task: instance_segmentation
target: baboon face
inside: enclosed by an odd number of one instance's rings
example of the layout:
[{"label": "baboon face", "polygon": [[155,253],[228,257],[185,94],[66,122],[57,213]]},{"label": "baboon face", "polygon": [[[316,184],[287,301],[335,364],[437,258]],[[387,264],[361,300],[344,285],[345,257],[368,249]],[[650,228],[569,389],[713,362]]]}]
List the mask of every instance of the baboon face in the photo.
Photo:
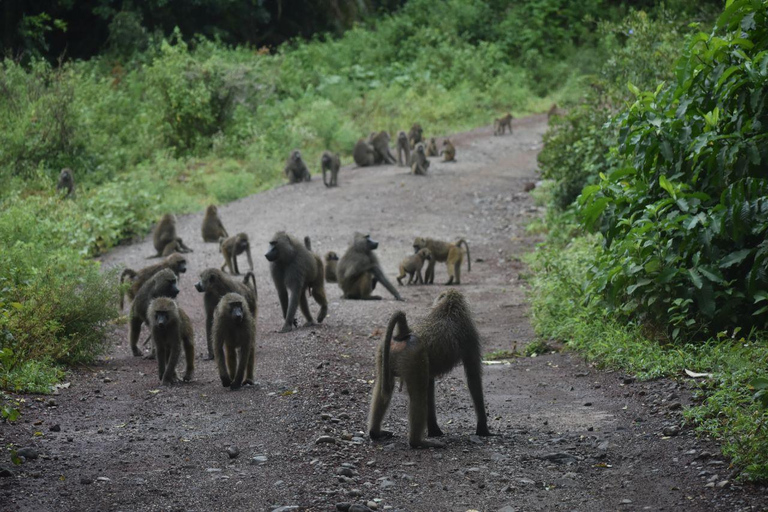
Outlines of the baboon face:
[{"label": "baboon face", "polygon": [[335,252],[331,251],[332,252],[328,252],[326,256],[326,261],[332,261],[339,260],[339,258],[337,254]]},{"label": "baboon face", "polygon": [[450,143],[451,142],[447,139],[445,140],[444,140],[442,145],[444,146],[448,146]]},{"label": "baboon face", "polygon": [[421,154],[419,155],[424,155],[425,152],[424,145],[420,143],[418,143],[415,149],[417,153]]},{"label": "baboon face", "polygon": [[301,154],[299,150],[293,150],[291,153],[290,159],[295,162],[300,162],[302,159]]},{"label": "baboon face", "polygon": [[414,241],[413,245],[414,251],[416,253],[423,248],[425,248],[426,244],[426,243],[425,239],[421,237],[417,237]]},{"label": "baboon face", "polygon": [[430,137],[430,143],[432,144],[436,144],[436,140],[433,136],[431,139]]},{"label": "baboon face", "polygon": [[398,135],[398,139],[400,142],[404,144],[408,142],[408,139],[406,134],[404,131],[400,131]]},{"label": "baboon face", "polygon": [[249,247],[249,243],[247,235],[242,235],[238,236],[238,240],[236,244],[236,252],[241,252],[245,250],[245,249]]},{"label": "baboon face", "polygon": [[213,215],[217,215],[217,207],[214,205],[209,205],[206,212],[206,215],[213,216]]},{"label": "baboon face", "polygon": [[273,262],[279,259],[287,259],[292,251],[292,245],[288,236],[285,232],[278,232],[269,243],[270,245],[269,250],[265,253],[265,257],[268,261]]},{"label": "baboon face", "polygon": [[323,154],[321,159],[322,165],[326,166],[330,166],[331,164],[331,159],[329,155],[327,154]]},{"label": "baboon face", "polygon": [[370,238],[369,234],[356,233],[354,240],[354,245],[357,250],[361,252],[368,253],[378,248],[378,242]]},{"label": "baboon face", "polygon": [[179,294],[179,289],[177,285],[177,278],[173,271],[169,269],[164,269],[156,275],[157,280],[155,282],[156,290],[159,292],[158,295],[174,298]]},{"label": "baboon face", "polygon": [[63,168],[60,174],[60,180],[63,182],[67,183],[71,182],[72,178],[72,173],[70,169],[66,168]]},{"label": "baboon face", "polygon": [[244,317],[243,306],[243,302],[239,302],[230,301],[228,304],[229,310],[229,314],[233,321],[239,324],[243,322]]},{"label": "baboon face", "polygon": [[176,273],[185,273],[187,269],[186,264],[186,260],[181,254],[175,253],[168,257],[166,261],[170,264],[170,268]]}]

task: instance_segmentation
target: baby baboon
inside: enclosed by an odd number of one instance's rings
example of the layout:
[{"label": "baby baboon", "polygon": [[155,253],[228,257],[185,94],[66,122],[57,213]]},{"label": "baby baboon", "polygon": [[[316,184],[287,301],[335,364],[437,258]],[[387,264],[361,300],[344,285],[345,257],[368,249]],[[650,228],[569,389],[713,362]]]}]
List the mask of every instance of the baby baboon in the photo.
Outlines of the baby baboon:
[{"label": "baby baboon", "polygon": [[174,252],[185,253],[193,252],[191,248],[187,247],[176,233],[176,217],[172,214],[165,214],[156,227],[153,234],[153,244],[157,252],[157,254],[147,259],[172,255]]},{"label": "baby baboon", "polygon": [[60,173],[56,188],[58,192],[65,190],[64,197],[75,198],[75,186],[73,174],[72,170],[68,168],[63,168]]},{"label": "baby baboon", "polygon": [[124,306],[124,296],[127,295],[129,300],[133,300],[137,293],[146,282],[159,271],[168,268],[172,270],[178,278],[181,273],[185,273],[187,262],[185,257],[180,254],[174,253],[166,258],[163,262],[143,268],[137,272],[137,271],[127,268],[121,273],[120,280],[121,286],[127,277],[131,280],[131,286],[123,293],[121,293],[120,302],[120,311]]},{"label": "baby baboon", "polygon": [[220,251],[223,256],[225,261],[221,268],[222,272],[228,266],[230,273],[236,275],[240,275],[237,260],[237,256],[245,252],[247,257],[250,272],[253,272],[253,264],[248,236],[244,233],[240,233],[235,236],[220,240]]},{"label": "baby baboon", "polygon": [[389,147],[390,137],[389,133],[385,131],[382,131],[372,137],[371,141],[374,151],[374,163],[378,165],[383,163],[392,165],[396,163],[396,159],[392,154]]},{"label": "baby baboon", "polygon": [[443,162],[455,162],[455,155],[456,151],[454,147],[448,138],[443,141],[443,149],[440,154],[444,156]]},{"label": "baby baboon", "polygon": [[246,300],[242,295],[235,293],[228,293],[221,298],[214,312],[213,327],[213,340],[215,357],[222,385],[233,390],[239,389],[243,384],[254,385],[255,341],[256,321],[246,305]]},{"label": "baby baboon", "polygon": [[381,300],[380,296],[370,295],[377,283],[381,282],[396,300],[403,300],[399,293],[387,279],[376,256],[373,252],[378,247],[378,243],[369,237],[371,236],[356,232],[352,243],[338,263],[337,270],[338,281],[346,299],[369,300]]},{"label": "baby baboon", "polygon": [[[447,374],[461,362],[463,366],[477,419],[476,436],[489,436],[483,393],[481,356],[479,335],[468,306],[462,294],[455,290],[445,290],[438,296],[430,313],[413,332],[409,329],[404,311],[397,311],[391,317],[385,337],[377,352],[376,361],[376,376],[369,415],[368,432],[373,440],[391,437],[393,433],[380,429],[392,396],[396,377],[406,384],[409,401],[408,410],[409,432],[408,440],[411,447],[443,447],[443,443],[424,439],[425,428],[429,437],[438,437],[444,435],[437,423],[435,405],[435,379]],[[392,342],[395,325],[399,329]]]},{"label": "baby baboon", "polygon": [[185,355],[186,369],[183,379],[186,383],[191,380],[194,372],[194,336],[192,324],[187,314],[180,308],[174,300],[167,297],[158,297],[151,301],[148,311],[148,321],[155,348],[158,365],[159,378],[165,386],[178,382],[176,369],[182,349]]},{"label": "baby baboon", "polygon": [[421,271],[425,261],[431,260],[432,256],[429,249],[424,248],[420,250],[415,254],[407,257],[400,263],[399,270],[400,275],[397,278],[399,285],[403,285],[402,280],[407,273],[409,276],[408,285],[412,284],[415,275],[415,284],[423,284],[424,282]]},{"label": "baby baboon", "polygon": [[463,253],[460,248],[463,243],[467,252],[468,268],[468,272],[471,271],[470,251],[467,242],[463,239],[458,240],[455,244],[446,242],[442,242],[434,239],[417,237],[414,241],[413,248],[417,252],[424,248],[431,250],[432,258],[428,264],[424,279],[425,284],[432,284],[434,281],[434,268],[436,262],[446,262],[447,268],[449,275],[449,279],[446,285],[450,285],[454,283],[454,278],[456,286],[460,284],[460,269],[463,258]]},{"label": "baby baboon", "polygon": [[426,155],[429,157],[435,157],[439,156],[438,148],[436,143],[436,139],[433,137],[431,137],[426,147]]},{"label": "baby baboon", "polygon": [[134,356],[141,356],[142,353],[138,347],[138,343],[141,327],[143,323],[148,323],[149,319],[147,314],[150,302],[159,297],[167,297],[174,298],[178,295],[179,291],[177,284],[177,277],[171,269],[167,268],[159,271],[142,286],[136,295],[130,309],[129,318],[129,339],[132,352]]},{"label": "baby baboon", "polygon": [[504,116],[500,118],[494,120],[494,135],[503,135],[506,131],[507,128],[511,134],[512,132],[512,127],[511,123],[513,118],[513,116],[509,113]]},{"label": "baby baboon", "polygon": [[[212,342],[212,327],[215,308],[222,297],[228,293],[235,292],[245,297],[248,308],[253,318],[257,319],[257,290],[254,273],[250,272],[246,273],[242,281],[228,277],[222,270],[210,268],[201,272],[199,281],[195,285],[197,291],[204,294],[204,307],[206,315],[206,330],[207,352],[206,359],[210,360],[214,358]],[[247,283],[251,280],[251,286]]]},{"label": "baby baboon", "polygon": [[353,151],[353,158],[356,164],[360,167],[372,166],[375,162],[374,151],[373,147],[369,142],[364,139],[359,139],[356,144]]},{"label": "baby baboon", "polygon": [[285,164],[284,172],[286,176],[291,184],[299,183],[303,181],[311,181],[311,176],[307,167],[302,158],[299,150],[293,150]]},{"label": "baby baboon", "polygon": [[[404,131],[399,131],[396,143],[397,153],[397,158],[398,166],[402,167],[407,165],[411,160],[410,151],[410,147],[407,135]],[[404,153],[404,159],[402,158]]]},{"label": "baby baboon", "polygon": [[276,233],[270,242],[270,247],[265,256],[270,263],[271,274],[276,287],[284,319],[284,324],[280,332],[287,332],[292,330],[295,324],[296,309],[300,306],[302,313],[307,321],[305,325],[314,325],[308,304],[307,295],[308,290],[320,307],[316,323],[321,323],[327,314],[327,301],[324,289],[324,276],[322,260],[308,249],[311,245],[307,236],[303,244],[283,231]]},{"label": "baby baboon", "polygon": [[335,252],[331,251],[326,254],[325,259],[325,282],[336,283],[337,281],[337,273],[336,269],[339,258]]},{"label": "baby baboon", "polygon": [[418,143],[415,148],[410,160],[412,174],[417,175],[426,175],[430,164],[426,156],[425,149],[423,143]]},{"label": "baby baboon", "polygon": [[202,224],[202,235],[204,242],[218,242],[222,237],[226,238],[229,236],[221,220],[218,215],[218,208],[214,205],[208,205]]},{"label": "baby baboon", "polygon": [[423,130],[419,123],[414,123],[409,131],[408,138],[411,149],[415,148],[416,144],[423,142]]},{"label": "baby baboon", "polygon": [[[338,153],[334,154],[328,151],[324,151],[321,157],[321,169],[323,177],[323,182],[326,187],[333,187],[338,186],[337,179],[341,164],[340,163],[340,157]],[[330,171],[331,177],[330,183],[326,181],[326,171]]]}]

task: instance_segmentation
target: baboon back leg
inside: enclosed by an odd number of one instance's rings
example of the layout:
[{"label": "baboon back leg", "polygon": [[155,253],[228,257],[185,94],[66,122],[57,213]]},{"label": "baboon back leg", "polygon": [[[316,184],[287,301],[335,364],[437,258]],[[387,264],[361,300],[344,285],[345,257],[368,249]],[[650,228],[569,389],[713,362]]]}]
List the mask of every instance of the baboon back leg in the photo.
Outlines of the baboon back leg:
[{"label": "baboon back leg", "polygon": [[251,339],[249,354],[247,360],[246,379],[244,383],[250,385],[255,385],[254,375],[255,355],[255,341]]},{"label": "baboon back leg", "polygon": [[410,273],[409,276],[409,278],[407,284],[410,285],[413,283],[414,273]]},{"label": "baboon back leg", "polygon": [[328,306],[328,302],[324,291],[324,287],[314,287],[312,290],[312,295],[314,299],[320,307],[320,310],[317,317],[317,323],[322,323],[327,314]]},{"label": "baboon back leg", "polygon": [[390,389],[384,381],[384,377],[379,368],[373,392],[373,396],[369,413],[369,421],[368,430],[370,438],[376,440],[391,437],[392,432],[382,430],[381,425],[390,403],[394,386]]},{"label": "baboon back leg", "polygon": [[434,260],[430,260],[428,264],[427,269],[425,273],[425,278],[424,280],[425,284],[433,284],[434,280],[434,274],[435,262]]},{"label": "baboon back leg", "polygon": [[409,395],[408,418],[409,416],[409,443],[412,448],[427,447],[443,447],[442,443],[428,440],[424,438],[425,432],[427,426],[428,410],[428,394],[429,382],[428,371],[425,371],[418,375],[411,375],[406,382]]},{"label": "baboon back leg", "polygon": [[194,342],[192,339],[185,337],[183,340],[183,347],[185,355],[185,359],[186,363],[185,372],[183,379],[185,381],[191,381],[194,371],[194,361],[195,355],[194,346]]},{"label": "baboon back leg", "polygon": [[479,356],[473,356],[466,359],[463,362],[467,383],[473,403],[477,418],[477,425],[476,434],[479,436],[491,436],[488,427],[483,393],[481,372],[482,372],[481,362]]},{"label": "baboon back leg", "polygon": [[[214,351],[212,337],[213,312],[213,308],[211,308],[210,313],[206,311],[206,335],[207,351],[207,355],[206,359],[209,360],[214,359]],[[207,304],[205,309],[208,310]]]},{"label": "baboon back leg", "polygon": [[237,256],[233,254],[232,259],[232,265],[234,268],[234,275],[240,275],[237,260]]},{"label": "baboon back leg", "polygon": [[239,350],[240,356],[237,366],[237,370],[230,389],[237,389],[241,387],[243,383],[248,362],[250,358],[250,352],[251,344],[249,342],[242,345]]},{"label": "baboon back leg", "polygon": [[140,334],[141,327],[143,322],[140,318],[133,317],[130,322],[129,337],[130,343],[130,347],[132,351],[133,356],[140,356],[143,354],[138,347],[138,342]]},{"label": "baboon back leg", "polygon": [[237,352],[235,346],[231,343],[225,347],[225,354],[228,373],[233,385],[236,383],[235,379],[237,368]]},{"label": "baboon back leg", "polygon": [[455,279],[455,283],[456,285],[460,285],[461,264],[461,259],[459,259],[455,264],[454,271]]},{"label": "baboon back leg", "polygon": [[294,290],[291,290],[290,297],[288,301],[287,311],[285,311],[285,320],[284,325],[280,332],[288,332],[292,330],[297,308],[298,308],[300,296],[302,295],[300,287]]},{"label": "baboon back leg", "polygon": [[223,387],[229,387],[231,383],[231,379],[228,372],[226,363],[224,350],[223,343],[218,339],[215,348],[215,356],[219,372],[220,379]]},{"label": "baboon back leg", "polygon": [[[167,359],[166,367],[162,379],[164,385],[169,385],[175,383],[178,379],[176,372],[176,368],[180,355],[180,347],[178,343],[174,343],[171,347],[166,347],[165,354],[165,359]],[[158,353],[158,360],[164,359]]]},{"label": "baboon back leg", "polygon": [[420,269],[416,271],[416,278],[415,283],[418,284],[423,284],[424,282],[421,270]]},{"label": "baboon back leg", "polygon": [[158,380],[163,381],[165,376],[167,355],[166,351],[166,347],[163,343],[163,345],[158,345],[156,351],[157,360],[158,368]]},{"label": "baboon back leg", "polygon": [[308,304],[307,295],[303,290],[300,295],[299,303],[301,311],[304,316],[306,320],[306,325],[313,325],[314,323]]},{"label": "baboon back leg", "polygon": [[436,437],[443,436],[443,433],[437,423],[435,401],[435,379],[430,377],[428,391],[428,412],[427,425],[428,437]]}]

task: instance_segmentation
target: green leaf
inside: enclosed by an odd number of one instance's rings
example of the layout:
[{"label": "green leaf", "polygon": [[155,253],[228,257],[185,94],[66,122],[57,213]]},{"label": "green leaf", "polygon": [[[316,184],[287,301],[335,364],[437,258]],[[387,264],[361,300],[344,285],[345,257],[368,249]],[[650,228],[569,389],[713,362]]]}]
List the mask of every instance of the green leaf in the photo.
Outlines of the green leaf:
[{"label": "green leaf", "polygon": [[701,277],[697,271],[696,269],[689,269],[688,271],[690,279],[693,284],[697,289],[701,289],[703,285],[703,283]]},{"label": "green leaf", "polygon": [[732,266],[737,265],[741,263],[752,253],[752,249],[743,249],[738,251],[733,252],[721,259],[719,265],[720,268],[728,268]]},{"label": "green leaf", "polygon": [[673,185],[672,185],[666,177],[667,176],[661,175],[659,178],[659,183],[662,188],[669,193],[669,195],[673,198],[677,197],[676,196]]}]

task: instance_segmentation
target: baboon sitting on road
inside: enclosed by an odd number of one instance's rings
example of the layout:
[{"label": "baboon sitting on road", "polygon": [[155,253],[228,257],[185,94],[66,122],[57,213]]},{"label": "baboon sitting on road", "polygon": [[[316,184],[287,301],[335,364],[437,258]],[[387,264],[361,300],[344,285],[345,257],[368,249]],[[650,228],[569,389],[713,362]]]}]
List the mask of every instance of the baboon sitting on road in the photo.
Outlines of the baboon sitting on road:
[{"label": "baboon sitting on road", "polygon": [[353,158],[356,164],[360,167],[365,167],[374,165],[375,161],[375,154],[373,146],[367,141],[361,138],[357,142],[353,151]]},{"label": "baboon sitting on road", "polygon": [[187,314],[177,304],[173,299],[166,297],[159,297],[151,301],[148,311],[148,321],[156,352],[158,367],[159,378],[164,385],[170,385],[179,381],[176,370],[182,349],[185,352],[186,368],[183,380],[186,382],[191,380],[194,370],[194,334],[192,324]]},{"label": "baboon sitting on road", "polygon": [[187,247],[183,242],[181,238],[177,236],[176,229],[176,217],[172,214],[165,214],[156,227],[153,234],[153,244],[157,254],[148,258],[153,258],[169,256],[175,252],[184,253],[193,252],[191,248]]},{"label": "baboon sitting on road", "polygon": [[215,309],[213,324],[213,333],[214,353],[222,385],[233,390],[239,389],[243,384],[254,385],[255,340],[256,324],[255,316],[251,315],[245,298],[237,293],[228,293],[222,297]]},{"label": "baboon sitting on road", "polygon": [[376,256],[373,252],[378,246],[378,242],[371,239],[369,235],[365,235],[361,233],[355,233],[352,245],[347,250],[340,260],[337,267],[337,276],[345,299],[372,300],[381,300],[380,296],[370,295],[378,281],[398,300],[403,300],[398,292],[387,279]]},{"label": "baboon sitting on road", "polygon": [[417,175],[426,175],[429,167],[430,163],[426,156],[424,146],[422,143],[418,143],[415,148],[410,161],[412,174]]},{"label": "baboon sitting on road", "polygon": [[221,220],[218,215],[218,208],[214,205],[209,205],[206,210],[201,229],[202,235],[204,242],[218,242],[222,237],[226,238],[229,236]]},{"label": "baboon sitting on road", "polygon": [[454,147],[449,139],[445,139],[443,142],[443,149],[440,154],[444,156],[443,162],[455,162],[455,157],[456,151]]},{"label": "baboon sitting on road", "polygon": [[409,131],[408,138],[411,149],[414,149],[417,144],[423,141],[423,130],[419,123],[414,123]]},{"label": "baboon sitting on road", "polygon": [[435,157],[439,156],[439,153],[435,138],[431,137],[426,147],[426,155],[429,157]]},{"label": "baboon sitting on road", "polygon": [[284,170],[285,175],[289,179],[289,183],[294,184],[304,181],[311,181],[311,175],[306,165],[303,160],[299,150],[293,150],[290,155],[286,163]]}]

